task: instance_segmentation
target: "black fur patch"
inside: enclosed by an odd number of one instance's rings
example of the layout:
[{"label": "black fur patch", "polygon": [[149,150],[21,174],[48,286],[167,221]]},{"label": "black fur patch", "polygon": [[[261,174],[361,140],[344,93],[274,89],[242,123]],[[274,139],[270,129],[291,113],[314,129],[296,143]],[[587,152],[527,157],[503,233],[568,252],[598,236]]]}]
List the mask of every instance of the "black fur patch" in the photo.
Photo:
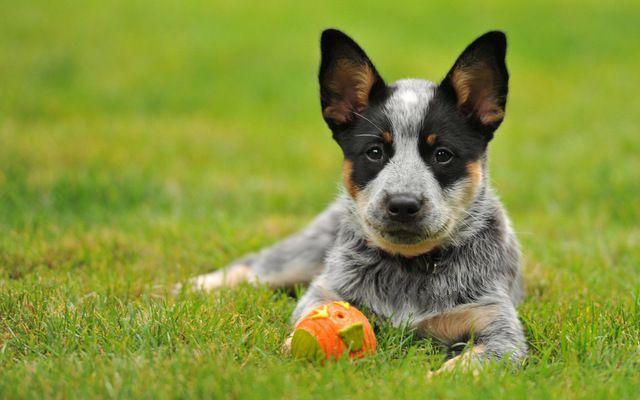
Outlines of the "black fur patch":
[{"label": "black fur patch", "polygon": [[499,31],[491,31],[479,37],[463,51],[439,86],[438,91],[456,105],[460,113],[470,125],[487,136],[488,140],[492,139],[494,131],[499,127],[503,119],[507,100],[509,75],[506,65],[506,54],[507,42],[505,34]]},{"label": "black fur patch", "polygon": [[[446,187],[468,176],[467,164],[477,160],[484,154],[495,129],[501,124],[508,88],[508,74],[504,60],[506,48],[506,38],[502,32],[489,32],[479,38],[465,49],[445,78],[438,87],[423,123],[423,129],[417,141],[420,154],[425,162],[431,169],[442,187]],[[382,106],[392,93],[392,89],[387,86],[364,51],[351,38],[339,31],[330,29],[323,32],[321,40],[322,59],[319,75],[322,108],[334,138],[342,148],[345,159],[350,162],[350,175],[347,180],[358,189],[362,189],[375,178],[393,156],[393,145],[384,140],[383,134],[386,130],[393,134],[390,124],[382,110]],[[358,75],[360,67],[371,73],[372,81],[366,100],[353,94],[359,92],[358,79],[345,77],[344,73],[352,68]],[[453,153],[454,157],[446,164],[436,163],[435,154],[442,147]],[[375,144],[384,150],[384,157],[377,161],[370,160],[365,153]],[[339,70],[342,60],[349,61],[347,70]],[[436,141],[427,142],[427,137],[434,134]],[[336,90],[335,79],[341,83]]]},{"label": "black fur patch", "polygon": [[[454,104],[438,90],[437,90],[424,120],[422,136],[418,142],[421,156],[426,164],[430,166],[436,178],[442,187],[446,187],[468,176],[467,163],[478,160],[486,150],[488,142],[487,138],[482,133],[470,126],[460,114]],[[442,165],[437,163],[435,159],[435,152],[440,148],[444,148],[452,152],[455,156],[446,164]],[[427,137],[431,134],[435,134],[436,138],[433,144],[428,144]]]},{"label": "black fur patch", "polygon": [[[506,38],[504,33],[495,31],[483,35],[477,39],[462,52],[445,78],[439,86],[423,123],[423,139],[419,141],[421,155],[427,164],[431,166],[441,186],[446,187],[467,176],[468,172],[466,167],[468,163],[478,160],[486,150],[488,142],[492,139],[494,132],[502,122],[508,90],[508,73],[505,62],[506,48]],[[455,155],[449,163],[442,165],[435,162],[434,155],[439,148],[446,148]],[[428,144],[426,138],[431,134],[436,134],[436,141],[432,144]],[[464,75],[464,80],[456,82],[456,77],[459,73]]]},{"label": "black fur patch", "polygon": [[[374,106],[369,108],[362,114],[366,119],[357,117],[349,129],[334,134],[334,138],[343,150],[344,158],[352,163],[351,181],[359,188],[364,188],[369,182],[375,178],[393,156],[394,152],[392,144],[386,142],[383,137],[383,132],[391,130],[390,123],[384,115],[380,106]],[[368,158],[366,152],[373,146],[378,146],[383,149],[384,155],[382,159],[378,161],[373,161]]]},{"label": "black fur patch", "polygon": [[[347,179],[358,189],[364,188],[369,181],[376,177],[393,155],[392,145],[383,139],[384,131],[390,131],[390,125],[383,113],[381,106],[388,97],[391,91],[386,85],[367,55],[353,40],[343,33],[334,29],[328,29],[323,32],[321,39],[321,49],[322,57],[319,75],[321,106],[327,123],[333,133],[334,138],[343,150],[344,158],[350,162],[351,175]],[[384,152],[384,157],[378,161],[370,161],[365,154],[374,144],[380,146]],[[369,91],[365,94],[360,86],[363,79],[371,79]]]}]

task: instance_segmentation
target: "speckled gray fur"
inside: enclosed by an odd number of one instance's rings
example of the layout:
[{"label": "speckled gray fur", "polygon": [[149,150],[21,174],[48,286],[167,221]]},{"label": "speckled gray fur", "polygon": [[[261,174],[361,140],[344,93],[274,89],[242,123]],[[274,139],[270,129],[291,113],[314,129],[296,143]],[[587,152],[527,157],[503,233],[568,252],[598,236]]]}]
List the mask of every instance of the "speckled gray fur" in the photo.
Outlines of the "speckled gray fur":
[{"label": "speckled gray fur", "polygon": [[[434,316],[471,304],[480,307],[490,306],[494,312],[489,323],[473,333],[476,344],[482,344],[488,355],[519,360],[526,354],[526,346],[523,332],[515,310],[523,295],[520,269],[518,244],[506,213],[489,185],[485,158],[482,183],[474,198],[457,219],[450,216],[457,210],[446,208],[460,193],[447,193],[437,185],[427,165],[422,162],[417,151],[417,133],[432,96],[434,84],[426,81],[405,80],[396,82],[394,95],[386,103],[386,112],[393,126],[395,155],[376,178],[362,192],[367,199],[366,208],[347,195],[342,195],[303,231],[267,249],[233,264],[249,265],[259,281],[278,286],[311,282],[309,288],[300,300],[292,316],[293,323],[314,307],[330,300],[346,300],[358,306],[367,308],[396,325],[408,325],[420,330],[423,322]],[[434,206],[426,224],[427,230],[439,228],[449,220],[453,223],[442,242],[442,257],[434,271],[428,269],[428,255],[407,258],[386,253],[373,244],[363,221],[363,215],[375,216],[379,202],[375,200],[385,190],[428,193]]]}]

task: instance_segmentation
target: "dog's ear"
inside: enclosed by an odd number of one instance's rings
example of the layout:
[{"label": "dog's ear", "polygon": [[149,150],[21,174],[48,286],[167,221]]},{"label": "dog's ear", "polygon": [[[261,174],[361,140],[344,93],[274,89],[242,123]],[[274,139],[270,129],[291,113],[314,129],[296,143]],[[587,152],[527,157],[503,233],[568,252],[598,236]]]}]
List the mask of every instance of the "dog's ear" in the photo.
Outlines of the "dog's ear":
[{"label": "dog's ear", "polygon": [[332,130],[346,128],[353,120],[354,116],[353,112],[360,113],[383,95],[386,90],[386,85],[365,53],[350,37],[340,31],[333,29],[328,29],[322,32],[321,41],[321,62],[319,75],[321,102],[323,117]]},{"label": "dog's ear", "polygon": [[504,32],[492,31],[481,36],[468,46],[459,57],[440,85],[439,90],[445,93],[455,104],[464,117],[490,139],[493,137],[493,133],[503,121],[508,90],[508,73],[505,62],[507,41]]}]

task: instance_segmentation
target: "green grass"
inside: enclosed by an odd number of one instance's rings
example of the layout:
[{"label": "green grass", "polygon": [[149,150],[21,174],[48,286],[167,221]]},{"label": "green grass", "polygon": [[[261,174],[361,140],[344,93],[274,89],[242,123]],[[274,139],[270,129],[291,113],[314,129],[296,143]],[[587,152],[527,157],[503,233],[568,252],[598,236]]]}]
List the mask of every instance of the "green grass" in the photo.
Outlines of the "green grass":
[{"label": "green grass", "polygon": [[[332,2],[178,2],[166,1],[0,1],[0,398],[71,398],[78,397],[337,398],[637,398],[640,385],[640,140],[638,129],[640,110],[640,6],[637,1],[495,2]],[[410,76],[440,79],[458,54],[474,37],[494,27],[506,30],[510,40],[508,62],[513,79],[507,117],[491,148],[492,179],[512,216],[523,245],[527,298],[520,311],[532,352],[526,367],[518,372],[492,365],[476,378],[466,375],[443,376],[427,383],[425,373],[444,360],[436,345],[378,321],[379,352],[372,358],[322,367],[292,360],[279,352],[295,300],[280,292],[246,287],[210,295],[186,294],[174,299],[166,293],[172,284],[219,267],[246,252],[269,244],[300,228],[336,195],[341,157],[320,117],[315,77],[321,28],[340,26],[361,42],[388,81]]]}]

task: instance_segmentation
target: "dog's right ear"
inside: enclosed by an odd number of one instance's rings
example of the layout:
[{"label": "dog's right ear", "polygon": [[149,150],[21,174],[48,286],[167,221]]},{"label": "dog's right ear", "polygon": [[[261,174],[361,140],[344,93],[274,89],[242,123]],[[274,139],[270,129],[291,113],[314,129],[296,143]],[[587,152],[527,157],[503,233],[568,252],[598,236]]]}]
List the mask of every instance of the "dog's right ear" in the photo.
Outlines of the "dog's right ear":
[{"label": "dog's right ear", "polygon": [[365,53],[353,40],[341,31],[333,29],[328,29],[322,32],[321,41],[321,63],[319,76],[322,112],[325,120],[332,130],[347,128],[353,120],[355,112],[360,113],[384,94],[386,90],[386,85]]}]

